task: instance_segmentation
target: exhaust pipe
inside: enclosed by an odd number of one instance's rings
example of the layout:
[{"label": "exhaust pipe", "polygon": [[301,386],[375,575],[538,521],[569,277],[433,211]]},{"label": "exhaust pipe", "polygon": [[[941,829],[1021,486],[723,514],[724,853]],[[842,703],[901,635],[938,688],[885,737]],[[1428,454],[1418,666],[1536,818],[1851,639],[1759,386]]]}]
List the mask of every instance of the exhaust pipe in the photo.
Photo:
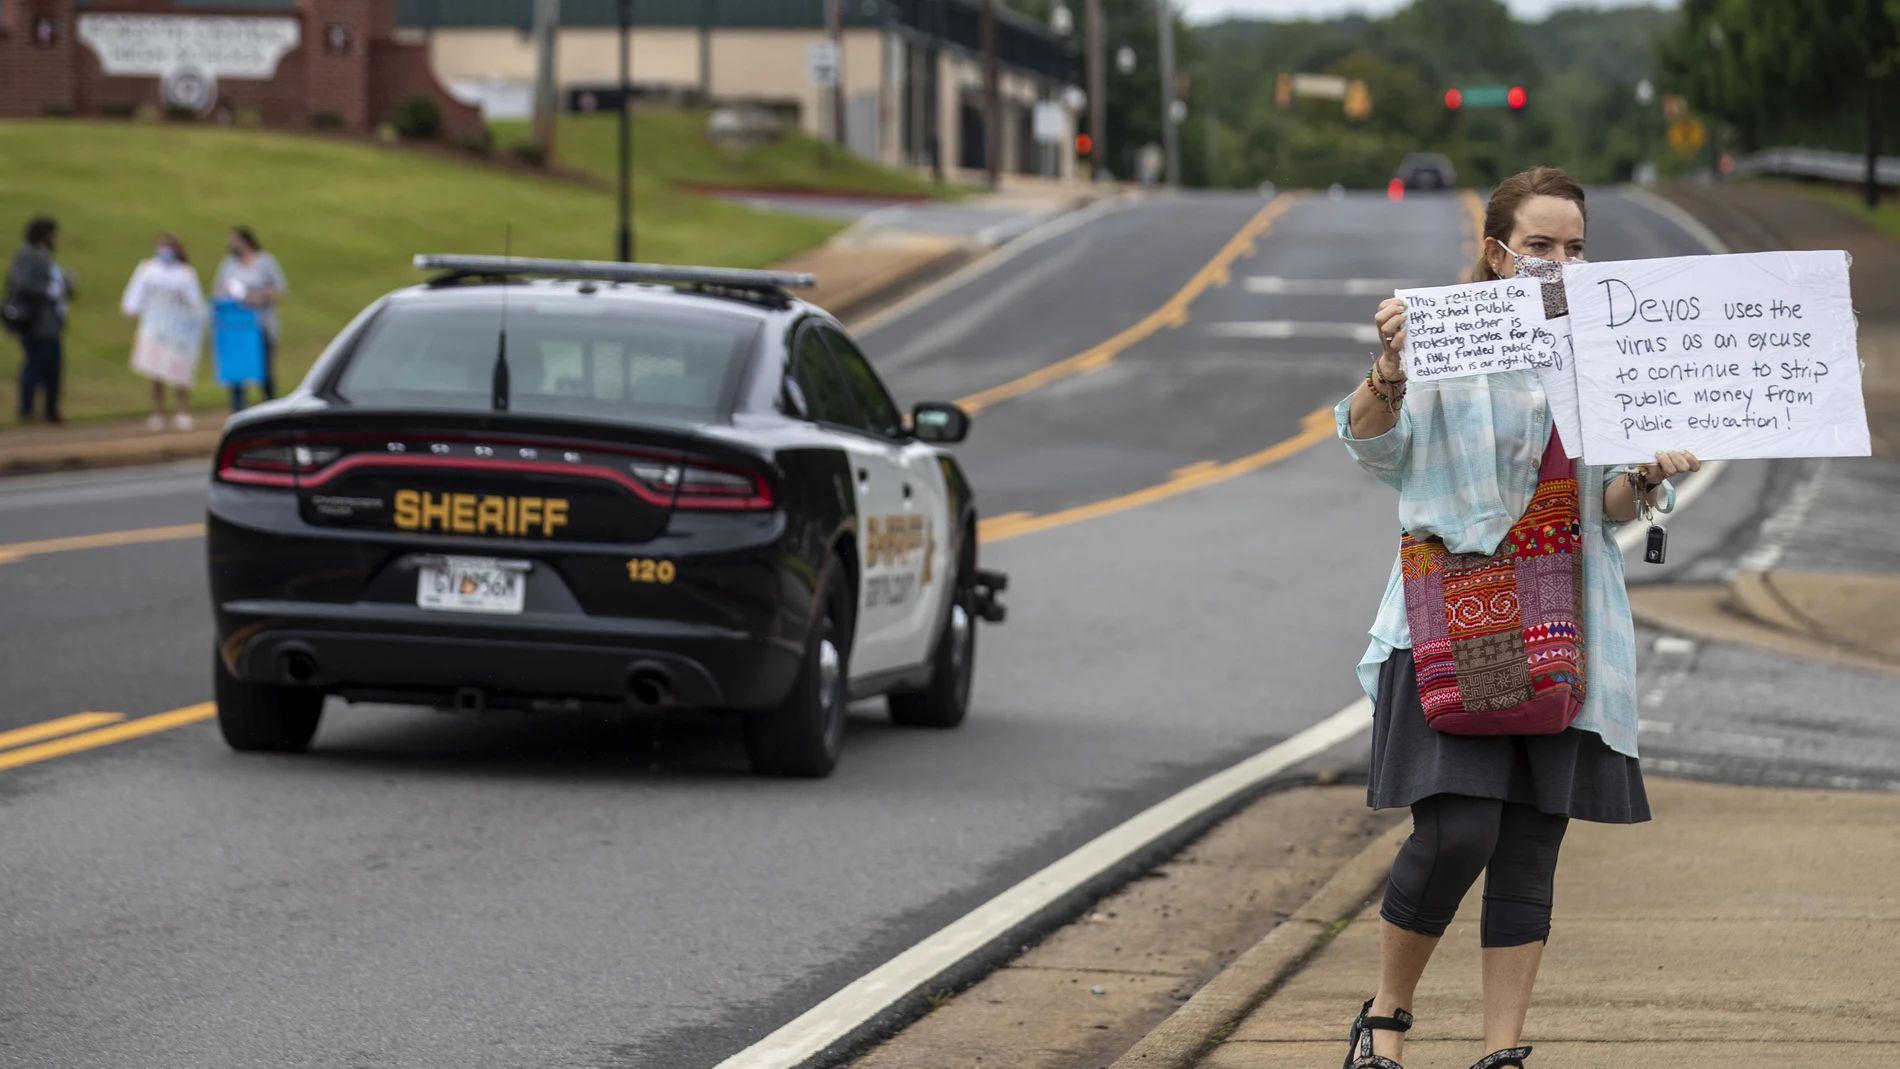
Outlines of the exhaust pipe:
[{"label": "exhaust pipe", "polygon": [[318,664],[313,653],[304,647],[289,647],[278,654],[278,666],[280,677],[293,684],[306,685],[314,683],[318,676]]},{"label": "exhaust pipe", "polygon": [[454,707],[456,711],[466,713],[480,713],[484,711],[486,704],[484,691],[475,687],[463,687],[457,689],[454,694]]},{"label": "exhaust pipe", "polygon": [[628,692],[630,702],[636,706],[652,708],[667,704],[671,701],[673,693],[673,681],[671,673],[663,666],[650,662],[641,662],[633,666],[628,672]]}]

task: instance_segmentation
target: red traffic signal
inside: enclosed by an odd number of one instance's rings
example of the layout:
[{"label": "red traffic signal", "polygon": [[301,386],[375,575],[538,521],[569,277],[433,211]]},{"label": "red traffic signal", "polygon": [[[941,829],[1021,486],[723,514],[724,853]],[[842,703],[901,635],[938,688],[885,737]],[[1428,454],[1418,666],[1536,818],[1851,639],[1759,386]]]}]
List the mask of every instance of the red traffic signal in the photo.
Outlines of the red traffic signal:
[{"label": "red traffic signal", "polygon": [[1091,136],[1086,133],[1078,133],[1075,138],[1075,149],[1078,155],[1087,156],[1091,154],[1093,145]]},{"label": "red traffic signal", "polygon": [[1461,108],[1463,101],[1463,93],[1457,88],[1452,88],[1447,90],[1444,96],[1444,102],[1446,107],[1451,110],[1457,110]]},{"label": "red traffic signal", "polygon": [[1388,182],[1387,192],[1389,201],[1396,202],[1403,200],[1405,193],[1405,187],[1402,179],[1395,177]]},{"label": "red traffic signal", "polygon": [[1527,105],[1527,93],[1522,87],[1514,86],[1509,89],[1506,99],[1507,105],[1514,110],[1521,110]]}]

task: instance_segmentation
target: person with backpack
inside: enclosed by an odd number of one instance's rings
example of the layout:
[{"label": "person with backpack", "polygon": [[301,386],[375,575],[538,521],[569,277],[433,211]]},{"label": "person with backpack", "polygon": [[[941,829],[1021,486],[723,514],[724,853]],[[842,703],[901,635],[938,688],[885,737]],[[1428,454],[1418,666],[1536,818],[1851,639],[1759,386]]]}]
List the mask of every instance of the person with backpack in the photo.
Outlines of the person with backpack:
[{"label": "person with backpack", "polygon": [[59,228],[52,216],[34,216],[26,225],[23,243],[13,257],[7,274],[4,300],[0,302],[0,322],[20,339],[24,354],[19,379],[19,415],[22,423],[31,421],[37,395],[44,393],[44,418],[53,425],[63,422],[59,407],[63,353],[63,337],[70,300],[74,297],[73,279],[52,258]]}]

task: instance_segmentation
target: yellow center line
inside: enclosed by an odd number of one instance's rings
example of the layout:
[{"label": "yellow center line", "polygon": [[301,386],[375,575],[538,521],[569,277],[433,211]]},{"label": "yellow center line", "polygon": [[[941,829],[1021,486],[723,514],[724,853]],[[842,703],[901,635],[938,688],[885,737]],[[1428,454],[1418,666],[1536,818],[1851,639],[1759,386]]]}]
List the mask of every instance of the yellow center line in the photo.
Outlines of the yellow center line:
[{"label": "yellow center line", "polygon": [[1461,191],[1461,199],[1469,215],[1472,227],[1472,237],[1467,246],[1466,262],[1474,264],[1483,247],[1484,218],[1486,210],[1485,201],[1474,191],[1468,188]]},{"label": "yellow center line", "polygon": [[0,545],[0,564],[16,562],[30,556],[69,551],[194,538],[202,536],[206,530],[202,522],[178,525],[108,532]]},{"label": "yellow center line", "polygon": [[104,712],[83,712],[0,733],[0,751],[124,720],[124,714]]},{"label": "yellow center line", "polygon": [[0,753],[0,771],[149,735],[209,719],[216,714],[215,703],[205,702],[171,711],[122,722],[106,727]]},{"label": "yellow center line", "polygon": [[990,544],[1139,507],[1233,479],[1284,460],[1335,434],[1333,408],[1328,405],[1304,416],[1300,433],[1264,449],[1226,463],[1205,462],[1183,468],[1165,482],[1130,493],[1042,515],[1020,516],[1013,513],[979,527],[980,542]]},{"label": "yellow center line", "polygon": [[1256,253],[1256,241],[1303,196],[1287,193],[1270,202],[1257,213],[1171,298],[1148,316],[1099,345],[1005,383],[958,399],[958,405],[973,414],[993,404],[1008,400],[1064,378],[1106,367],[1117,355],[1166,327],[1178,327],[1188,322],[1188,307],[1207,289],[1228,284],[1232,264],[1242,256]]}]

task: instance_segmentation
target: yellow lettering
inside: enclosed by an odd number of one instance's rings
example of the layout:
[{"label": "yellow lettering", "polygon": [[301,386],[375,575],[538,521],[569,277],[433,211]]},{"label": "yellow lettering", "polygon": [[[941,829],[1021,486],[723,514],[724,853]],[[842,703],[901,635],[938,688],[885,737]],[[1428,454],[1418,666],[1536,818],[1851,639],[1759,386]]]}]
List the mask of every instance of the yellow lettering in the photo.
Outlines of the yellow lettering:
[{"label": "yellow lettering", "polygon": [[452,528],[457,533],[472,533],[475,529],[475,516],[476,498],[470,494],[453,494],[452,519]]},{"label": "yellow lettering", "polygon": [[518,535],[519,531],[517,520],[517,514],[518,500],[513,497],[505,498],[506,507],[504,532],[511,536]]},{"label": "yellow lettering", "polygon": [[418,493],[413,490],[399,490],[395,496],[395,523],[400,529],[409,530],[415,529],[419,522]]},{"label": "yellow lettering", "polygon": [[551,537],[554,528],[566,525],[568,504],[566,499],[551,499],[545,501],[543,517],[543,532],[545,537]]},{"label": "yellow lettering", "polygon": [[671,560],[663,560],[658,563],[657,574],[658,581],[663,584],[668,584],[673,582],[676,576],[676,566]]},{"label": "yellow lettering", "polygon": [[496,533],[506,533],[503,526],[504,498],[484,495],[479,502],[477,518],[477,533],[487,534],[492,528]]},{"label": "yellow lettering", "polygon": [[436,495],[424,492],[422,498],[420,529],[425,531],[430,530],[439,524],[442,529],[448,530],[450,521],[451,495],[443,494],[438,502]]},{"label": "yellow lettering", "polygon": [[541,519],[541,513],[542,499],[538,497],[521,497],[519,501],[519,534],[528,534]]},{"label": "yellow lettering", "polygon": [[630,581],[638,583],[649,583],[670,584],[675,580],[677,573],[676,565],[671,560],[659,560],[643,558],[634,558],[627,561],[627,568]]}]

